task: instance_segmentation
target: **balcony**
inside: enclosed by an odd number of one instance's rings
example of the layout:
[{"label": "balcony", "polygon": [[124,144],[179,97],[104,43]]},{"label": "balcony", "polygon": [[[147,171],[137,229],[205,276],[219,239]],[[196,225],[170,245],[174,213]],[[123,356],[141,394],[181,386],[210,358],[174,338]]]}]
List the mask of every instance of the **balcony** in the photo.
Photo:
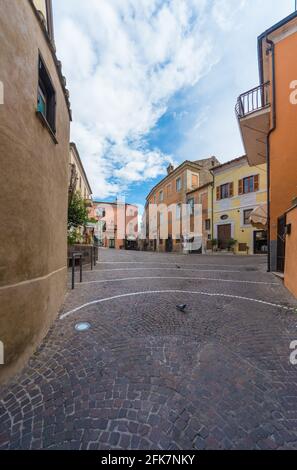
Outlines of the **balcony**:
[{"label": "balcony", "polygon": [[235,109],[241,131],[243,142],[250,165],[258,165],[266,162],[266,140],[271,124],[271,111],[270,88],[270,82],[267,82],[244,93],[239,96]]}]

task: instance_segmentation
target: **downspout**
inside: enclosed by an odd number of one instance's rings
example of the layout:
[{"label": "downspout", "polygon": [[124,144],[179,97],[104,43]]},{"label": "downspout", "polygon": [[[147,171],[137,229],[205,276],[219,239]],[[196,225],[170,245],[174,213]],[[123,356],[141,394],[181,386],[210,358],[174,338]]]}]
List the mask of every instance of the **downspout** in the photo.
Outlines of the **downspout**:
[{"label": "downspout", "polygon": [[270,230],[271,226],[270,221],[270,194],[271,190],[270,183],[271,185],[270,170],[270,137],[276,128],[276,95],[275,72],[275,43],[266,36],[266,42],[270,47],[266,52],[267,56],[270,51],[272,54],[272,126],[267,135],[266,148],[267,172],[267,211],[268,215],[267,222],[267,230],[268,252],[268,262],[267,271],[270,272],[271,270],[271,248],[270,241],[271,243]]},{"label": "downspout", "polygon": [[210,170],[211,176],[212,174],[213,182],[212,180],[211,203],[211,235],[212,241],[214,238],[214,201],[215,179],[214,175],[213,170]]}]

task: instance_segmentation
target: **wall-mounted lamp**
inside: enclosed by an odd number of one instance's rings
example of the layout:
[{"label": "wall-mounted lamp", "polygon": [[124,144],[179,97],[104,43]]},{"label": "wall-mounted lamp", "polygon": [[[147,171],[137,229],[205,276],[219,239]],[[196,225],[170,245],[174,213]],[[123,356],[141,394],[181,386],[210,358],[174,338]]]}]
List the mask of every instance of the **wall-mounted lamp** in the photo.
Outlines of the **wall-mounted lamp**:
[{"label": "wall-mounted lamp", "polygon": [[291,235],[292,229],[292,224],[290,223],[286,225],[285,228],[285,235]]}]

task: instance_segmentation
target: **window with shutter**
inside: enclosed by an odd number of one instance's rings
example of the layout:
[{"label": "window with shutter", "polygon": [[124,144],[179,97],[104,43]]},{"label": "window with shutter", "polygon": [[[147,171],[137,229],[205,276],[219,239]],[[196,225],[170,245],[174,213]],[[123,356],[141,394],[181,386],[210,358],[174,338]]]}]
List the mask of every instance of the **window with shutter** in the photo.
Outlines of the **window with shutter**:
[{"label": "window with shutter", "polygon": [[238,193],[239,195],[243,194],[243,181],[242,179],[238,181]]},{"label": "window with shutter", "polygon": [[234,183],[232,182],[230,183],[229,184],[229,197],[233,197],[234,195]]},{"label": "window with shutter", "polygon": [[220,189],[219,185],[216,189],[216,199],[219,200],[220,200]]},{"label": "window with shutter", "polygon": [[193,184],[191,184],[193,188],[199,187],[198,186],[198,175],[192,174],[192,181],[191,183]]},{"label": "window with shutter", "polygon": [[255,175],[254,178],[254,191],[259,191],[259,182],[260,184],[259,180],[260,176],[259,175]]}]

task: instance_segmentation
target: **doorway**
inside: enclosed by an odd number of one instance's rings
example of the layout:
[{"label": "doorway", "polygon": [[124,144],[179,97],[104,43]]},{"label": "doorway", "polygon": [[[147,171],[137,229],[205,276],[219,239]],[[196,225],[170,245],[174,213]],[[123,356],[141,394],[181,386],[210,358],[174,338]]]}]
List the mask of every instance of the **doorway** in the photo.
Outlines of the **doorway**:
[{"label": "doorway", "polygon": [[254,255],[255,254],[263,254],[267,253],[268,249],[267,232],[268,231],[262,230],[264,231],[258,230],[260,231],[254,231],[253,238]]},{"label": "doorway", "polygon": [[166,252],[172,252],[173,246],[172,236],[169,235],[168,239],[166,241]]},{"label": "doorway", "polygon": [[231,224],[224,224],[222,225],[218,225],[217,229],[218,231],[218,248],[221,249],[227,249],[228,247],[228,243],[231,238]]},{"label": "doorway", "polygon": [[114,249],[115,247],[115,240],[114,239],[110,239],[109,242],[109,248]]},{"label": "doorway", "polygon": [[277,271],[283,273],[285,268],[285,241],[286,237],[285,233],[286,221],[286,215],[284,215],[278,218],[277,231]]}]

